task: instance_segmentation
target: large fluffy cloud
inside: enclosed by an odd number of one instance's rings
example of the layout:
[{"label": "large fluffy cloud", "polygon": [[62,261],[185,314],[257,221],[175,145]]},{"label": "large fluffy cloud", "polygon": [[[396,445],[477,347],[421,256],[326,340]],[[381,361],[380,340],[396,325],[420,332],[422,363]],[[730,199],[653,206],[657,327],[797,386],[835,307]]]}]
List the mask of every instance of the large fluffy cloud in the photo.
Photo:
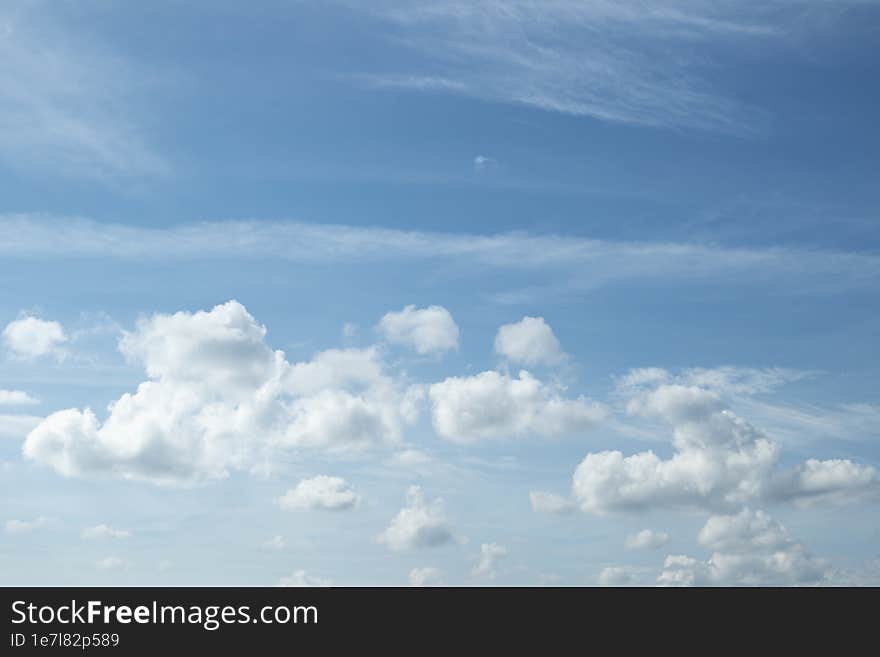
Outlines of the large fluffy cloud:
[{"label": "large fluffy cloud", "polygon": [[619,451],[589,453],[576,469],[573,480],[573,496],[584,511],[600,514],[660,507],[727,508],[754,501],[774,500],[804,503],[823,500],[844,501],[876,493],[878,481],[874,467],[838,460],[825,461],[811,460],[790,471],[778,471],[781,452],[779,446],[726,407],[716,393],[697,386],[662,384],[653,390],[637,394],[628,405],[631,413],[658,420],[671,427],[674,453],[668,458],[662,458],[652,451],[625,456]]},{"label": "large fluffy cloud", "polygon": [[231,469],[249,469],[267,466],[278,448],[306,448],[346,454],[379,445],[399,444],[404,426],[415,419],[414,399],[385,375],[377,350],[326,350],[307,363],[289,364],[281,351],[273,351],[265,342],[266,331],[239,302],[231,301],[207,311],[160,314],[141,321],[135,331],[124,335],[119,348],[128,359],[144,366],[148,380],[110,404],[103,423],[91,409],[67,409],[51,414],[29,433],[23,448],[24,456],[49,465],[63,475],[106,474],[163,484],[190,483],[225,477]]},{"label": "large fluffy cloud", "polygon": [[658,578],[658,583],[668,585],[803,585],[820,583],[828,573],[827,563],[811,556],[803,545],[789,537],[784,527],[765,513],[746,508],[736,514],[711,516],[698,535],[700,545],[711,551],[711,557],[705,561],[682,555],[671,555],[666,558],[663,571]]},{"label": "large fluffy cloud", "polygon": [[449,543],[453,538],[451,524],[446,515],[443,500],[438,498],[429,503],[425,498],[423,491],[419,486],[411,486],[407,492],[407,503],[391,521],[389,525],[378,537],[379,542],[396,551],[414,548],[434,547]]},{"label": "large fluffy cloud", "polygon": [[543,317],[533,317],[525,316],[518,322],[501,326],[497,333],[494,344],[495,352],[513,362],[517,362],[532,366],[544,364],[556,364],[564,359],[565,355],[552,329],[545,321]]},{"label": "large fluffy cloud", "polygon": [[280,498],[279,503],[282,509],[295,511],[310,510],[326,510],[335,511],[351,509],[358,504],[360,497],[342,478],[320,475],[312,478],[301,480],[295,488],[288,490],[286,494]]},{"label": "large fluffy cloud", "polygon": [[542,382],[526,371],[521,371],[516,378],[494,371],[486,371],[470,377],[451,377],[430,386],[428,392],[432,405],[432,418],[434,429],[440,436],[453,442],[470,443],[486,439],[503,439],[528,435],[549,436],[561,435],[591,428],[604,416],[604,407],[581,397],[574,399],[563,398],[555,387]]},{"label": "large fluffy cloud", "polygon": [[425,308],[417,308],[413,305],[408,305],[400,311],[386,313],[379,322],[378,329],[389,342],[404,345],[413,349],[419,354],[424,355],[443,352],[458,347],[459,329],[448,310],[436,305]]},{"label": "large fluffy cloud", "polygon": [[44,320],[31,316],[26,316],[10,322],[2,332],[2,339],[6,348],[13,357],[20,359],[31,359],[49,355],[63,358],[64,352],[62,346],[69,339],[60,322]]}]

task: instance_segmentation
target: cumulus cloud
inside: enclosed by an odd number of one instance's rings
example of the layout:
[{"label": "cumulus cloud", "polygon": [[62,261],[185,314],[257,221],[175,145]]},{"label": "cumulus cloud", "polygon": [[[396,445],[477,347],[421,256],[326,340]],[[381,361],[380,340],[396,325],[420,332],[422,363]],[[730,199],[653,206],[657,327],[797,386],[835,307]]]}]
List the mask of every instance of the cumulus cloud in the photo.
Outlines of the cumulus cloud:
[{"label": "cumulus cloud", "polygon": [[285,495],[280,498],[279,502],[282,509],[292,511],[315,510],[326,510],[335,511],[351,509],[359,503],[360,496],[351,489],[343,478],[320,475],[313,478],[301,480],[296,487],[287,491]]},{"label": "cumulus cloud", "polygon": [[506,557],[508,553],[506,548],[496,543],[482,543],[480,549],[479,561],[471,573],[475,576],[480,577],[494,578],[496,574],[496,567],[499,561]]},{"label": "cumulus cloud", "polygon": [[817,584],[824,580],[829,569],[824,561],[812,557],[803,545],[789,537],[784,527],[765,513],[745,508],[736,514],[711,516],[698,535],[698,544],[712,551],[711,557],[705,561],[682,555],[670,555],[666,559],[657,583],[664,585],[752,585],[756,586]]},{"label": "cumulus cloud", "polygon": [[66,409],[51,414],[29,433],[23,448],[25,457],[47,464],[65,476],[108,475],[160,484],[192,484],[227,476],[230,470],[267,467],[279,449],[314,449],[333,454],[349,454],[380,446],[393,446],[400,443],[403,427],[417,419],[419,394],[410,394],[385,374],[377,349],[327,350],[305,363],[289,364],[282,351],[274,351],[265,343],[266,330],[235,300],[206,311],[159,314],[141,320],[135,331],[125,333],[118,347],[127,359],[144,366],[148,379],[109,405],[107,417],[102,423],[91,409]]},{"label": "cumulus cloud", "polygon": [[523,369],[517,378],[494,371],[486,371],[470,377],[451,377],[429,386],[428,395],[432,403],[432,420],[435,431],[443,438],[458,443],[471,443],[488,439],[503,439],[530,435],[545,436],[561,435],[589,429],[605,416],[604,407],[583,397],[564,399],[556,387],[543,383]]},{"label": "cumulus cloud", "polygon": [[114,539],[125,539],[131,536],[130,531],[115,529],[105,524],[100,524],[92,527],[84,528],[80,534],[81,538],[91,540]]},{"label": "cumulus cloud", "polygon": [[24,391],[16,390],[6,390],[0,389],[0,406],[10,406],[33,405],[39,404],[41,402]]},{"label": "cumulus cloud", "polygon": [[278,581],[278,586],[283,587],[330,587],[334,583],[330,580],[308,575],[305,570],[299,569],[289,576],[283,577]]},{"label": "cumulus cloud", "polygon": [[441,546],[451,541],[453,537],[451,524],[446,515],[444,502],[440,497],[428,503],[420,486],[412,486],[408,489],[406,499],[407,503],[391,521],[389,525],[378,537],[378,541],[393,550],[398,551],[409,549]]},{"label": "cumulus cloud", "polygon": [[413,305],[408,305],[400,311],[386,313],[379,322],[378,329],[388,342],[403,345],[413,349],[420,355],[436,354],[458,348],[459,329],[448,310],[443,307],[434,305],[424,308],[418,308]]},{"label": "cumulus cloud", "polygon": [[655,532],[649,529],[644,529],[636,533],[626,537],[624,544],[626,548],[632,550],[647,550],[660,548],[668,543],[669,539],[669,534],[662,532]]},{"label": "cumulus cloud", "polygon": [[599,574],[597,580],[601,586],[623,586],[632,583],[633,577],[627,568],[620,566],[610,566],[602,569]]},{"label": "cumulus cloud", "polygon": [[3,331],[2,336],[3,344],[12,357],[23,360],[28,360],[51,355],[60,359],[66,356],[62,346],[69,339],[60,322],[44,320],[31,316],[25,316],[10,322]]},{"label": "cumulus cloud", "polygon": [[553,493],[542,491],[531,491],[529,494],[530,504],[534,512],[562,515],[573,511],[575,507],[571,501],[559,495]]},{"label": "cumulus cloud", "polygon": [[7,534],[13,535],[30,533],[36,530],[44,528],[48,525],[48,519],[42,516],[31,520],[24,520],[12,519],[5,522],[4,529]]},{"label": "cumulus cloud", "polygon": [[525,316],[519,322],[503,325],[498,329],[494,344],[495,353],[513,362],[522,363],[529,366],[558,364],[566,357],[551,327],[546,323],[543,317],[533,317]]},{"label": "cumulus cloud", "polygon": [[573,496],[583,511],[600,514],[618,511],[633,511],[659,507],[728,508],[753,501],[770,500],[803,503],[822,501],[842,502],[876,494],[878,481],[874,467],[841,460],[825,461],[810,460],[791,471],[778,472],[781,449],[754,427],[728,409],[716,393],[696,386],[662,384],[651,391],[638,394],[628,403],[629,412],[664,422],[672,428],[674,454],[665,460],[650,450],[625,457],[619,450],[589,453],[576,469],[573,480]]},{"label": "cumulus cloud", "polygon": [[437,568],[433,567],[426,567],[418,568],[410,569],[409,576],[409,581],[410,585],[415,587],[434,586],[442,585],[443,572]]}]

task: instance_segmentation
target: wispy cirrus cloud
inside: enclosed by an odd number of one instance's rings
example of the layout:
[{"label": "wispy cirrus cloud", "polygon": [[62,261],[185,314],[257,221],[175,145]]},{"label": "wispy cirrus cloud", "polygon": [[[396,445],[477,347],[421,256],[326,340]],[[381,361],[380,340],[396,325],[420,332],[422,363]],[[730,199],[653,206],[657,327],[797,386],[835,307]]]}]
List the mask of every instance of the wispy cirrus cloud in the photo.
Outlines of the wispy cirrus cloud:
[{"label": "wispy cirrus cloud", "polygon": [[670,3],[658,0],[588,1],[563,0],[455,1],[440,3],[415,1],[370,3],[368,10],[388,24],[389,38],[421,55],[417,70],[366,73],[361,80],[374,87],[408,88],[416,91],[451,92],[492,101],[514,103],[551,111],[621,123],[742,133],[754,131],[761,121],[762,111],[715,89],[709,81],[719,63],[710,56],[716,49],[701,48],[699,58],[694,54],[693,43],[755,48],[779,41],[797,23],[802,30],[807,15],[840,11],[840,6],[818,8],[807,2],[762,2],[720,3],[703,0]]},{"label": "wispy cirrus cloud", "polygon": [[[517,232],[478,235],[283,221],[232,221],[183,224],[165,228],[150,228],[72,218],[35,215],[0,215],[0,255],[10,258],[57,257],[171,261],[212,258],[237,259],[275,259],[303,264],[416,262],[429,265],[453,261],[467,267],[548,272],[568,280],[571,287],[583,290],[622,280],[655,280],[659,278],[689,280],[735,280],[738,285],[751,281],[771,281],[776,284],[788,277],[798,285],[786,289],[793,293],[818,287],[825,289],[874,284],[880,276],[880,257],[874,254],[789,247],[729,247],[703,243],[619,241],[560,235],[539,235]],[[531,289],[510,291],[511,299],[499,298],[500,303],[519,303],[549,292],[537,285]]]},{"label": "wispy cirrus cloud", "polygon": [[149,145],[137,120],[136,85],[144,84],[144,76],[132,70],[132,66],[116,54],[98,46],[95,39],[75,33],[59,17],[65,8],[43,2],[5,3],[0,9],[0,161],[10,167],[40,170],[70,176],[109,179],[134,176],[160,175],[168,170],[168,163]]}]

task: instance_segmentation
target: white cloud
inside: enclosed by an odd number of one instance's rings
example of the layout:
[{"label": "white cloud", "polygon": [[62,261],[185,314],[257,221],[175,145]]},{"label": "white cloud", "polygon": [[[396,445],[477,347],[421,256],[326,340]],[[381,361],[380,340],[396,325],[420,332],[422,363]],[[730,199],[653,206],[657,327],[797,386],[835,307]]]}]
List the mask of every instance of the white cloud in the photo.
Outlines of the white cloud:
[{"label": "white cloud", "polygon": [[347,6],[378,15],[391,24],[396,44],[416,49],[423,68],[367,74],[364,80],[376,87],[409,88],[418,91],[455,93],[491,101],[524,105],[543,110],[630,124],[681,127],[735,132],[745,131],[760,113],[712,89],[704,74],[706,54],[721,57],[725,49],[701,50],[701,61],[694,60],[693,43],[710,40],[747,49],[775,40],[781,33],[813,24],[806,18],[818,8],[808,3],[720,5],[707,0],[671,5],[658,0],[618,2],[583,2],[576,0],[532,0],[448,2],[376,2],[365,5],[344,0]]},{"label": "white cloud", "polygon": [[646,550],[657,549],[665,545],[669,542],[669,535],[664,532],[655,532],[649,529],[644,529],[636,533],[626,537],[624,544],[626,548],[632,550]]},{"label": "white cloud", "polygon": [[698,539],[700,545],[712,551],[711,557],[705,562],[687,556],[673,555],[666,558],[663,571],[657,582],[664,585],[748,585],[760,586],[781,585],[805,585],[821,583],[828,572],[828,566],[824,561],[813,558],[802,544],[789,538],[785,528],[762,511],[753,511],[746,508],[736,514],[710,517],[700,532]]},{"label": "white cloud", "polygon": [[25,316],[9,323],[5,328],[2,334],[3,343],[10,354],[17,359],[28,360],[51,355],[60,359],[66,356],[62,346],[69,339],[60,322],[43,320],[32,316]]},{"label": "white cloud", "polygon": [[440,306],[434,305],[420,309],[413,305],[408,305],[399,312],[390,312],[383,316],[378,325],[378,329],[389,343],[406,345],[421,355],[435,354],[458,348],[459,329],[448,310]]},{"label": "white cloud", "polygon": [[24,520],[12,519],[5,522],[4,529],[7,534],[13,535],[30,533],[36,530],[44,528],[48,525],[48,519],[42,516],[31,520]]},{"label": "white cloud", "polygon": [[843,459],[819,460],[811,458],[789,471],[782,473],[774,480],[771,495],[778,499],[792,501],[800,506],[809,506],[822,503],[845,503],[865,497],[876,497],[878,493],[877,487],[878,483],[876,469],[870,466],[858,464],[852,461]]},{"label": "white cloud", "polygon": [[128,359],[143,365],[149,379],[108,406],[108,417],[102,423],[91,409],[67,409],[51,414],[28,434],[23,450],[26,457],[47,464],[65,476],[107,475],[162,484],[190,484],[225,477],[231,469],[268,468],[278,450],[313,449],[332,454],[354,454],[374,447],[398,445],[404,426],[414,421],[418,413],[418,391],[409,393],[384,374],[378,350],[328,350],[306,363],[289,364],[281,351],[273,351],[265,342],[266,331],[239,302],[231,301],[207,311],[159,314],[140,321],[136,330],[124,334],[119,348]]},{"label": "white cloud", "polygon": [[498,562],[507,556],[508,552],[505,547],[495,543],[482,543],[480,549],[480,553],[479,560],[472,572],[473,576],[492,578],[496,577],[496,569]]},{"label": "white cloud", "polygon": [[599,574],[597,580],[599,585],[604,586],[624,586],[632,583],[633,577],[629,569],[621,566],[610,566],[602,569]]},{"label": "white cloud", "polygon": [[116,539],[128,539],[132,534],[128,531],[115,529],[105,524],[100,524],[92,527],[84,528],[81,532],[81,538],[91,540]]},{"label": "white cloud", "polygon": [[477,155],[473,161],[474,171],[477,173],[483,173],[495,168],[498,164],[497,159],[482,155]]},{"label": "white cloud", "polygon": [[275,535],[263,543],[262,548],[270,550],[282,550],[287,546],[286,542],[283,537],[279,535]]},{"label": "white cloud", "polygon": [[495,371],[486,371],[470,377],[451,377],[430,386],[428,393],[432,403],[432,420],[435,431],[443,438],[458,443],[471,443],[487,439],[507,439],[529,435],[556,436],[585,430],[594,426],[605,416],[604,407],[585,398],[567,399],[561,397],[556,388],[541,382],[523,369],[517,379]]},{"label": "white cloud", "polygon": [[630,401],[628,408],[631,413],[659,420],[672,427],[674,455],[664,460],[651,451],[625,456],[619,451],[589,453],[576,469],[573,480],[573,496],[583,511],[600,514],[660,507],[726,508],[754,501],[771,500],[794,502],[829,501],[842,502],[877,493],[878,483],[875,468],[846,461],[809,461],[791,471],[777,472],[781,451],[779,446],[727,408],[715,392],[693,386],[662,384],[652,391],[640,393]]},{"label": "white cloud", "polygon": [[128,566],[128,562],[120,558],[112,556],[108,556],[97,561],[95,565],[100,570],[119,570]]},{"label": "white cloud", "polygon": [[711,368],[685,368],[677,376],[664,369],[655,367],[631,369],[627,374],[616,379],[617,390],[626,394],[633,394],[664,383],[700,387],[714,392],[726,397],[735,396],[748,396],[771,392],[786,384],[802,380],[814,376],[813,372],[779,367],[765,368],[756,368],[732,366],[722,366]]},{"label": "white cloud", "polygon": [[283,587],[329,587],[333,586],[333,582],[329,579],[325,579],[308,575],[305,570],[299,569],[289,576],[283,577],[279,580],[278,586]]},{"label": "white cloud", "polygon": [[165,162],[147,146],[136,123],[139,91],[156,75],[136,71],[117,54],[99,46],[92,29],[80,35],[71,27],[79,21],[66,19],[64,6],[41,3],[4,3],[0,8],[0,157],[6,165],[18,168],[48,170],[57,174],[97,178],[159,174],[168,170]]},{"label": "white cloud", "polygon": [[61,258],[80,257],[145,260],[190,260],[203,258],[272,259],[308,264],[323,263],[401,262],[411,265],[430,259],[451,264],[479,261],[484,268],[525,271],[546,270],[560,273],[567,282],[560,288],[533,288],[531,296],[584,291],[618,281],[671,279],[680,281],[711,280],[724,284],[728,282],[795,281],[799,290],[820,284],[823,289],[870,285],[880,278],[880,257],[872,254],[797,248],[736,248],[690,243],[609,241],[582,237],[501,233],[485,235],[411,231],[295,222],[234,221],[181,224],[166,228],[145,228],[65,217],[22,215],[0,215],[0,253],[18,258],[56,257]]},{"label": "white cloud", "polygon": [[41,402],[24,391],[16,390],[6,390],[0,389],[0,406],[7,405],[15,406],[26,405],[35,405]]},{"label": "white cloud", "polygon": [[426,567],[418,568],[410,569],[409,576],[409,581],[410,585],[415,587],[434,586],[442,585],[443,572],[437,568],[433,567]]},{"label": "white cloud", "polygon": [[535,512],[561,515],[569,513],[575,509],[574,504],[569,500],[559,495],[553,493],[541,491],[531,491],[529,494],[530,503],[532,508]]},{"label": "white cloud", "polygon": [[444,545],[453,539],[451,524],[446,515],[443,499],[438,498],[429,503],[425,499],[422,489],[418,486],[411,486],[407,492],[407,504],[391,521],[389,525],[376,539],[394,551],[416,548],[434,547]]},{"label": "white cloud", "polygon": [[282,509],[292,511],[317,510],[329,510],[334,511],[351,509],[359,503],[361,497],[351,489],[343,478],[320,475],[313,478],[301,480],[295,488],[289,490],[278,500]]},{"label": "white cloud", "polygon": [[544,364],[549,365],[557,364],[564,360],[565,355],[552,329],[545,321],[543,317],[533,317],[525,316],[518,322],[501,326],[498,330],[494,344],[495,352],[513,362],[523,363],[531,366]]}]

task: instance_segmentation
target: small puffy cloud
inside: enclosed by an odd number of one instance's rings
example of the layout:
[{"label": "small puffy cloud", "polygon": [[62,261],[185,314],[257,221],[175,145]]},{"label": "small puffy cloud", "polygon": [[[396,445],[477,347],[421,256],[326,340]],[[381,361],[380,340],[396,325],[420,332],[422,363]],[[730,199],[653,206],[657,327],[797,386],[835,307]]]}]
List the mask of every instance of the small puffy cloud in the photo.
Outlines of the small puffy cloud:
[{"label": "small puffy cloud", "polygon": [[428,395],[432,403],[432,422],[435,430],[442,438],[459,443],[471,443],[488,439],[506,439],[530,435],[545,436],[557,436],[585,430],[593,427],[606,416],[604,407],[583,397],[572,399],[563,398],[555,387],[543,383],[523,369],[517,378],[494,371],[486,371],[470,377],[451,377],[429,386]]},{"label": "small puffy cloud", "polygon": [[359,495],[352,490],[343,478],[320,475],[313,478],[301,480],[295,488],[289,490],[278,500],[282,509],[291,511],[322,510],[337,511],[350,509],[356,506],[360,499]]},{"label": "small puffy cloud", "polygon": [[407,503],[391,521],[390,525],[376,538],[379,542],[396,551],[415,548],[436,547],[450,542],[453,538],[451,524],[445,513],[445,506],[442,499],[438,498],[429,503],[425,499],[422,489],[418,486],[411,486],[407,492]]},{"label": "small puffy cloud", "polygon": [[39,400],[31,396],[27,392],[16,390],[6,390],[0,389],[0,406],[10,406],[33,405],[40,404]]},{"label": "small puffy cloud", "polygon": [[278,586],[283,587],[330,587],[334,583],[330,580],[308,575],[305,570],[299,569],[289,576],[283,577],[278,581]]},{"label": "small puffy cloud", "polygon": [[599,585],[604,586],[625,586],[633,582],[633,576],[627,568],[619,566],[610,566],[602,569],[599,574],[597,580]]},{"label": "small puffy cloud", "polygon": [[530,503],[534,512],[562,515],[572,512],[575,508],[571,501],[559,495],[553,493],[542,491],[531,491],[529,494]]},{"label": "small puffy cloud", "polygon": [[669,542],[669,534],[662,532],[655,532],[649,529],[644,529],[636,533],[628,536],[625,540],[624,545],[627,549],[634,550],[644,550],[657,549],[665,545]]},{"label": "small puffy cloud", "polygon": [[390,312],[383,316],[378,325],[378,329],[388,342],[403,345],[413,349],[420,355],[441,353],[458,347],[459,329],[448,310],[443,307],[434,305],[424,308],[418,308],[413,305],[408,305],[399,312]]},{"label": "small puffy cloud", "polygon": [[29,433],[22,449],[25,457],[48,465],[64,476],[105,475],[166,485],[189,485],[226,477],[231,470],[256,470],[271,466],[278,450],[311,449],[337,455],[348,455],[383,446],[394,446],[401,442],[403,427],[415,421],[419,411],[419,390],[409,391],[384,374],[378,349],[328,350],[303,363],[289,364],[282,351],[274,351],[265,343],[266,330],[235,300],[206,311],[160,314],[140,320],[136,330],[124,334],[119,346],[126,359],[144,366],[148,379],[109,405],[103,423],[92,409],[65,409],[49,415]]},{"label": "small puffy cloud", "polygon": [[13,519],[6,521],[4,527],[5,533],[12,535],[26,534],[44,528],[48,525],[48,519],[42,516],[31,520],[23,520]]},{"label": "small puffy cloud", "polygon": [[878,486],[877,473],[874,467],[843,459],[819,460],[811,458],[789,471],[781,474],[774,480],[772,496],[783,501],[789,500],[800,506],[809,506],[822,503],[844,503],[860,499],[878,496]]},{"label": "small puffy cloud", "polygon": [[671,555],[666,558],[663,571],[658,578],[658,583],[664,585],[695,586],[716,585],[728,586],[735,585],[769,586],[776,585],[809,585],[822,583],[830,569],[824,561],[812,557],[803,545],[789,537],[784,527],[761,510],[755,511],[745,508],[736,514],[711,516],[698,535],[698,543],[712,552],[711,557],[705,561],[682,555]]},{"label": "small puffy cloud", "polygon": [[492,170],[498,166],[498,162],[496,159],[482,155],[476,155],[473,161],[474,171],[477,173],[483,173]]},{"label": "small puffy cloud", "polygon": [[92,527],[84,528],[80,534],[81,538],[89,540],[118,539],[125,539],[131,536],[130,531],[115,529],[105,524],[100,524]]},{"label": "small puffy cloud", "polygon": [[409,581],[410,585],[416,587],[437,586],[442,584],[443,572],[437,568],[433,567],[424,567],[420,568],[414,568],[409,571]]},{"label": "small puffy cloud", "polygon": [[672,428],[673,456],[663,459],[650,450],[625,457],[620,451],[606,451],[588,454],[576,469],[573,479],[573,496],[583,511],[599,514],[664,507],[723,509],[762,500],[801,503],[824,501],[845,502],[876,494],[878,485],[875,468],[845,460],[821,461],[811,460],[789,471],[777,471],[782,449],[754,427],[728,409],[717,394],[701,387],[663,384],[652,391],[640,393],[628,403],[628,412],[664,422]]},{"label": "small puffy cloud", "polygon": [[475,576],[480,577],[494,578],[496,574],[496,567],[499,561],[507,556],[508,552],[506,548],[496,543],[482,543],[480,549],[479,561],[471,573]]},{"label": "small puffy cloud", "polygon": [[565,355],[552,329],[545,321],[543,317],[533,317],[525,316],[519,322],[501,326],[498,330],[494,344],[495,353],[513,362],[522,363],[530,366],[558,364],[565,359]]},{"label": "small puffy cloud", "polygon": [[96,562],[96,567],[100,570],[119,570],[128,566],[128,562],[120,558],[112,556],[108,556]]},{"label": "small puffy cloud", "polygon": [[262,546],[264,549],[271,550],[282,550],[287,546],[286,542],[282,536],[276,535],[264,542]]},{"label": "small puffy cloud", "polygon": [[64,358],[63,344],[68,341],[68,337],[63,327],[59,322],[43,320],[32,316],[26,316],[9,323],[2,332],[2,340],[6,348],[13,357],[18,359],[27,360],[50,355],[60,358]]}]

